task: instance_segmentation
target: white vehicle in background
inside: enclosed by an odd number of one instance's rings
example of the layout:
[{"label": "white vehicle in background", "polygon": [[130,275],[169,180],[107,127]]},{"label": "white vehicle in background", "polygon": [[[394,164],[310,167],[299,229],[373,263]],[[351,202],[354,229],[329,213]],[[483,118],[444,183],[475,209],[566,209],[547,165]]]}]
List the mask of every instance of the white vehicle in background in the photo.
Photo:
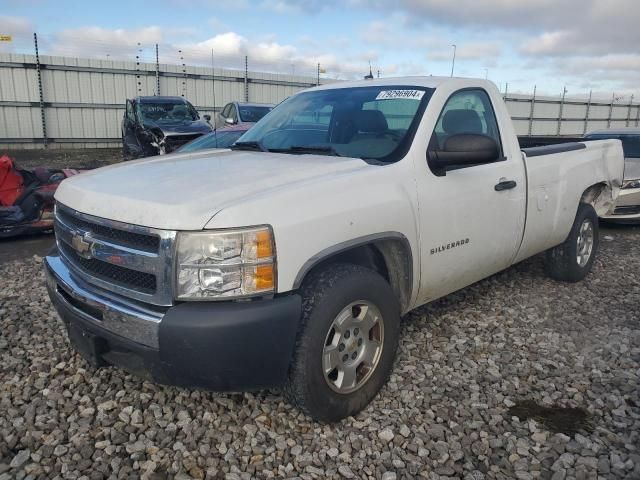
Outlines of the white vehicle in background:
[{"label": "white vehicle in background", "polygon": [[622,143],[625,160],[624,180],[622,186],[614,211],[606,216],[600,217],[605,220],[618,223],[640,223],[640,128],[636,127],[626,127],[628,128],[606,129],[591,132],[584,137],[587,140],[619,139]]},{"label": "white vehicle in background", "polygon": [[257,122],[272,110],[274,105],[270,104],[266,104],[242,102],[230,102],[223,107],[221,111],[214,116],[214,123],[216,128],[221,128],[232,125],[246,125],[248,129],[252,124]]},{"label": "white vehicle in background", "polygon": [[598,217],[613,208],[622,181],[623,158],[620,140],[610,140],[521,149],[501,94],[491,82],[473,79],[414,77],[338,83],[314,88],[291,96],[249,130],[230,150],[211,150],[173,155],[102,168],[64,181],[56,193],[56,251],[46,257],[47,286],[52,300],[68,328],[71,343],[95,366],[118,365],[168,384],[232,391],[281,387],[289,400],[317,420],[334,421],[358,413],[374,398],[391,373],[399,340],[401,315],[546,250],[547,271],[555,280],[579,281],[590,272],[598,249]]}]

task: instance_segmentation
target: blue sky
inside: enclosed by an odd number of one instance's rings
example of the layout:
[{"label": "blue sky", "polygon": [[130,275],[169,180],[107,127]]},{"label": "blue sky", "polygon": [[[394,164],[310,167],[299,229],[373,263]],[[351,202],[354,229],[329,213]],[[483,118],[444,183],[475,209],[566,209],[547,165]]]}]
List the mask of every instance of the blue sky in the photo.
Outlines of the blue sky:
[{"label": "blue sky", "polygon": [[640,42],[640,0],[393,0],[158,0],[152,5],[146,2],[114,0],[109,2],[17,0],[0,0],[0,32],[13,34],[14,43],[0,45],[0,51],[30,52],[33,32],[38,31],[43,52],[61,55],[118,59],[139,56],[148,61],[153,59],[153,45],[159,43],[162,63],[208,64],[213,48],[218,66],[243,67],[244,55],[249,55],[250,69],[312,75],[319,61],[329,77],[344,79],[362,77],[367,72],[369,63],[384,76],[428,74],[450,75],[453,44],[457,44],[456,75],[482,77],[486,75],[504,90],[507,81],[511,92],[530,92],[536,84],[540,93],[559,95],[566,84],[570,96],[586,95],[592,89],[597,96],[610,97],[613,91],[623,101],[633,95],[640,101],[640,56],[637,46]]}]

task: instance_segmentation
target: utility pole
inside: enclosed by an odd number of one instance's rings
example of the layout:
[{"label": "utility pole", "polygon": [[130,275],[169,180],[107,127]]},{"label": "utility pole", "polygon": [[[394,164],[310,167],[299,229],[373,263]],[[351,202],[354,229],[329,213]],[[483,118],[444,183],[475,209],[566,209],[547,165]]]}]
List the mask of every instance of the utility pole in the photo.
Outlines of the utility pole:
[{"label": "utility pole", "polygon": [[590,90],[589,96],[586,109],[585,120],[584,124],[583,135],[587,133],[589,119],[591,106],[592,98],[592,90]]},{"label": "utility pole", "polygon": [[631,110],[633,102],[634,95],[632,94],[631,93],[627,116],[626,123],[626,127],[629,127],[629,125],[631,117]]},{"label": "utility pole", "polygon": [[46,126],[45,115],[45,110],[43,90],[41,71],[41,67],[39,55],[38,42],[37,35],[38,34],[34,33],[34,40],[36,63],[38,85],[39,95],[39,104],[41,116],[41,122],[43,142],[44,148],[48,148],[48,142]]},{"label": "utility pole", "polygon": [[529,119],[528,136],[532,136],[532,132],[534,116],[535,101],[536,97],[536,91],[537,87],[538,86],[534,85],[533,95],[532,97],[530,109]]},{"label": "utility pole", "polygon": [[565,96],[567,92],[567,90],[566,85],[563,89],[560,105],[558,122],[557,127],[557,136],[561,136],[561,129],[562,123],[563,109],[565,100]]},{"label": "utility pole", "polygon": [[320,63],[318,63],[317,66],[317,86],[321,85],[320,84]]},{"label": "utility pole", "polygon": [[615,96],[615,92],[612,94],[612,98],[609,110],[608,120],[607,121],[607,128],[610,128],[611,125],[613,108],[616,97]]},{"label": "utility pole", "polygon": [[449,76],[453,77],[454,71],[456,54],[457,46],[456,44],[452,44],[451,46],[453,47],[453,53],[451,71],[451,75]]},{"label": "utility pole", "polygon": [[140,71],[140,64],[142,53],[141,43],[139,41],[137,44],[138,48],[136,58],[136,74],[137,90],[137,94],[141,96],[142,90],[142,85]]},{"label": "utility pole", "polygon": [[245,73],[244,80],[245,98],[245,102],[249,102],[249,97],[248,76],[248,57],[249,56],[245,55]]},{"label": "utility pole", "polygon": [[488,68],[483,69],[485,70],[485,80],[489,79],[488,78]]},{"label": "utility pole", "polygon": [[160,85],[159,64],[159,54],[158,45],[156,42],[155,47],[156,67],[156,73],[155,71],[156,81],[156,95],[160,97]]}]

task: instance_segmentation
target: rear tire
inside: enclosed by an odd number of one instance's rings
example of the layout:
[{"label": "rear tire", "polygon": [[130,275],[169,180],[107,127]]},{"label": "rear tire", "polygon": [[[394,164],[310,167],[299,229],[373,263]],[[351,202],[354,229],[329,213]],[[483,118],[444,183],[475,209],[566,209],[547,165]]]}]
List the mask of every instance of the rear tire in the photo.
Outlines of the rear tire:
[{"label": "rear tire", "polygon": [[327,422],[334,422],[355,414],[367,406],[386,382],[392,370],[397,348],[400,330],[400,307],[397,299],[387,281],[377,273],[361,266],[346,264],[334,264],[311,274],[302,286],[303,308],[302,319],[288,381],[284,393],[289,401],[315,420]]},{"label": "rear tire", "polygon": [[599,233],[598,216],[591,205],[581,203],[569,235],[564,243],[547,251],[545,265],[547,274],[554,279],[567,282],[577,282],[585,278],[592,268],[597,252],[599,244]]}]

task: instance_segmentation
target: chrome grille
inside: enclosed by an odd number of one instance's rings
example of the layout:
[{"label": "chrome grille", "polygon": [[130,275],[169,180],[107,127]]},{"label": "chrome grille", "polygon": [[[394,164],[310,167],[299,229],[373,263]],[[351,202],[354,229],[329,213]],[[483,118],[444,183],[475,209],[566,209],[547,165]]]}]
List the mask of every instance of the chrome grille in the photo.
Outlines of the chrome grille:
[{"label": "chrome grille", "polygon": [[80,256],[76,252],[70,245],[65,242],[61,242],[60,249],[63,255],[88,272],[104,280],[118,283],[139,291],[152,294],[156,291],[156,277],[152,274],[136,271],[91,258],[87,259]]},{"label": "chrome grille", "polygon": [[126,246],[137,248],[150,252],[157,252],[159,247],[159,236],[151,235],[116,229],[93,222],[89,222],[79,217],[70,215],[67,209],[59,208],[57,212],[58,217],[68,226],[75,228],[93,232],[93,233],[113,240]]},{"label": "chrome grille", "polygon": [[633,215],[640,214],[640,206],[618,206],[620,207],[616,207],[614,211],[614,215]]},{"label": "chrome grille", "polygon": [[71,271],[85,281],[123,296],[155,305],[167,306],[172,304],[172,269],[173,243],[176,232],[149,228],[109,220],[84,214],[58,203],[56,207],[55,224],[56,239],[61,256]]},{"label": "chrome grille", "polygon": [[175,150],[185,144],[201,136],[202,132],[197,134],[181,135],[172,135],[165,137],[165,147],[167,154]]}]

